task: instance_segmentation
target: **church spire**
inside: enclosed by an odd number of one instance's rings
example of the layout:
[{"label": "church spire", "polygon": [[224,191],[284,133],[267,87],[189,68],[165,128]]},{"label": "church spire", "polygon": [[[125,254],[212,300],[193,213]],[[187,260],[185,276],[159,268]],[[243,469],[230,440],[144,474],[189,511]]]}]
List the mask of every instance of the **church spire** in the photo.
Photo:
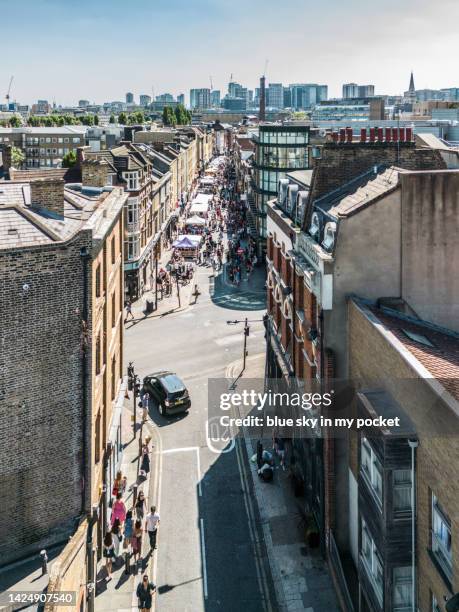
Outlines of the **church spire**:
[{"label": "church spire", "polygon": [[414,93],[415,92],[415,88],[414,81],[413,71],[411,71],[411,75],[410,79],[409,90],[410,93]]}]

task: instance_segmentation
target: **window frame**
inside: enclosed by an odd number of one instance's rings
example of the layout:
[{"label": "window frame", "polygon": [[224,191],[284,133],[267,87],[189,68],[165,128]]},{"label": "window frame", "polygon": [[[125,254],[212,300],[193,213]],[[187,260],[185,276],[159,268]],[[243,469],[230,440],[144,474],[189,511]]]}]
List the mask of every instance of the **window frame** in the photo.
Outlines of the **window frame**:
[{"label": "window frame", "polygon": [[[362,435],[360,446],[360,472],[370,490],[378,504],[380,510],[382,510],[384,491],[384,480],[383,476],[384,472],[381,462],[377,456],[371,445],[366,437]],[[366,461],[364,464],[363,457],[364,457],[363,448],[369,456],[370,463],[369,470],[365,469]],[[379,473],[381,488],[379,493],[376,483],[376,473]]]}]

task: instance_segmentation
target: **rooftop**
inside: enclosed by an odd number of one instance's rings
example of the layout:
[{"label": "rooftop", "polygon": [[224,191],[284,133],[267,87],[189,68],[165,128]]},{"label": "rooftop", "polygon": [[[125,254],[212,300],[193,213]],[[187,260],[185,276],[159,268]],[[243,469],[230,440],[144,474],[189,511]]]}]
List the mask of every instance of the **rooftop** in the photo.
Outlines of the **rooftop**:
[{"label": "rooftop", "polygon": [[6,133],[4,134],[16,133],[20,134],[24,133],[33,135],[34,134],[57,134],[55,135],[64,134],[73,134],[84,135],[88,129],[87,126],[63,126],[61,127],[29,127],[7,128],[0,127],[0,134]]},{"label": "rooftop", "polygon": [[[17,248],[50,244],[68,240],[91,219],[96,211],[107,206],[102,206],[103,202],[108,206],[124,194],[119,188],[104,189],[86,188],[80,184],[66,185],[64,189],[64,214],[62,215],[39,206],[31,206],[31,185],[27,182],[5,181],[0,183],[0,249]],[[95,220],[92,220],[91,226],[96,230]]]},{"label": "rooftop", "polygon": [[455,400],[459,402],[459,334],[453,331],[384,307],[378,308],[374,304],[359,298],[354,298],[354,302],[359,306],[366,316],[393,345],[400,352],[407,356],[413,368],[418,372],[424,372],[423,378],[436,380]]}]

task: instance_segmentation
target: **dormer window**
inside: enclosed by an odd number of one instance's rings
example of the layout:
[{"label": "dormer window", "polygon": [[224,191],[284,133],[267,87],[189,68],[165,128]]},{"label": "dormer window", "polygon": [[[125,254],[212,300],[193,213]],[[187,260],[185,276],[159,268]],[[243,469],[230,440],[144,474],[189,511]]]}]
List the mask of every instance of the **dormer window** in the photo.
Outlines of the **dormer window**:
[{"label": "dormer window", "polygon": [[127,182],[127,186],[128,190],[135,190],[139,189],[139,176],[138,172],[129,172],[125,173],[125,178]]},{"label": "dormer window", "polygon": [[332,222],[329,222],[325,224],[324,235],[322,245],[327,251],[331,251],[334,248],[336,229],[336,223]]},{"label": "dormer window", "polygon": [[312,237],[318,239],[320,234],[320,220],[319,216],[317,212],[312,213],[311,225],[310,223],[309,233]]}]

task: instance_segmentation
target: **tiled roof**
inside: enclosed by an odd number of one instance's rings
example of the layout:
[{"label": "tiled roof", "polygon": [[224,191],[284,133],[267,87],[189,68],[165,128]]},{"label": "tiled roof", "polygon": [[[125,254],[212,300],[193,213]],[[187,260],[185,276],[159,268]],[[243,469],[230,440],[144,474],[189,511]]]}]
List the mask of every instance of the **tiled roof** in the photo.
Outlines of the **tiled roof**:
[{"label": "tiled roof", "polygon": [[245,151],[254,151],[255,149],[255,144],[250,137],[236,137],[236,140],[240,148]]},{"label": "tiled roof", "polygon": [[[443,386],[455,399],[459,401],[459,334],[444,329],[423,321],[416,322],[414,318],[386,309],[379,309],[373,306],[368,308],[384,326],[386,330],[390,331],[432,376],[440,381]],[[410,338],[404,330],[425,338],[433,345],[427,345]]]},{"label": "tiled roof", "polygon": [[339,194],[337,194],[337,200],[328,211],[332,216],[339,217],[348,217],[364,208],[381,197],[396,189],[398,185],[398,180],[400,169],[391,167],[379,174],[370,173],[369,177],[353,191],[339,200]]}]

